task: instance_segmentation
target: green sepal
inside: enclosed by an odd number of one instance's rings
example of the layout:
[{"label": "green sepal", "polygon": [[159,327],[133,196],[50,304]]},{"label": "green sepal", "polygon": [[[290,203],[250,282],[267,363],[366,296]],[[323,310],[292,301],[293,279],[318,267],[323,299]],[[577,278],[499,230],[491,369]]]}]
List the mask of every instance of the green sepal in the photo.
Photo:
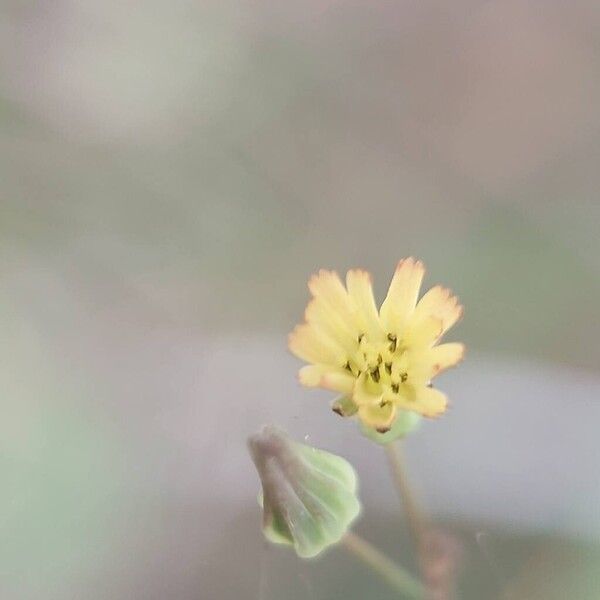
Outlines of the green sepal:
[{"label": "green sepal", "polygon": [[390,430],[384,433],[379,433],[373,428],[369,427],[360,420],[360,429],[363,435],[375,442],[379,444],[384,445],[404,437],[418,428],[422,419],[421,415],[412,411],[399,410]]},{"label": "green sepal", "polygon": [[358,407],[353,400],[351,396],[347,395],[342,395],[335,400],[332,404],[332,410],[341,416],[345,417],[349,417],[354,415],[358,412]]}]

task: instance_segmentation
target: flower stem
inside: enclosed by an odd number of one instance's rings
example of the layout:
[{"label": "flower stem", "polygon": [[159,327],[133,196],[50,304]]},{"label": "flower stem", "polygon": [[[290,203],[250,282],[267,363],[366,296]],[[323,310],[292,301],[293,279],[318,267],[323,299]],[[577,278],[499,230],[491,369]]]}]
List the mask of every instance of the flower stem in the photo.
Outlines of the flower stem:
[{"label": "flower stem", "polygon": [[342,541],[346,549],[357,557],[382,577],[388,584],[391,587],[402,594],[407,598],[416,599],[423,599],[425,594],[425,589],[421,583],[406,570],[402,567],[394,562],[374,546],[359,536],[351,532],[347,532]]},{"label": "flower stem", "polygon": [[426,519],[415,497],[408,480],[402,449],[399,442],[392,442],[384,446],[388,459],[393,478],[406,515],[411,537],[416,550],[420,552],[426,526]]}]

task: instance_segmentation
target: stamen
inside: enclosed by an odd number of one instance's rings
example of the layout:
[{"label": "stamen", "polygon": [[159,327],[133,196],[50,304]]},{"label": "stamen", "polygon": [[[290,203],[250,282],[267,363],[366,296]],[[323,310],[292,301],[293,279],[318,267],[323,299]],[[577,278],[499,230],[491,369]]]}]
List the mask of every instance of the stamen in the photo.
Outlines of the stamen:
[{"label": "stamen", "polygon": [[390,362],[386,362],[385,365],[385,369],[388,375],[391,375],[392,369],[392,363]]},{"label": "stamen", "polygon": [[374,381],[377,383],[380,381],[380,376],[379,367],[376,367],[375,369],[371,371],[371,375]]},{"label": "stamen", "polygon": [[400,378],[402,383],[406,382],[407,378],[408,380],[408,375],[405,371],[404,373],[401,373]]},{"label": "stamen", "polygon": [[396,393],[400,392],[399,391],[399,384],[397,383],[392,383],[391,387],[393,392]]},{"label": "stamen", "polygon": [[397,339],[396,335],[390,333],[390,334],[387,335],[387,338],[391,343],[389,347],[390,352],[394,353],[396,351],[397,343]]}]

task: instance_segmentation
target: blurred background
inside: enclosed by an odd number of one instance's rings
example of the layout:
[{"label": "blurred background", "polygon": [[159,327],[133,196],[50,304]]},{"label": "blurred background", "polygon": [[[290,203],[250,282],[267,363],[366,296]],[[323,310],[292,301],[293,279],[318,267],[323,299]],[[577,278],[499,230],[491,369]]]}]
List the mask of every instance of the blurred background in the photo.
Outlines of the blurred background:
[{"label": "blurred background", "polygon": [[[495,582],[479,599],[498,597],[509,586],[517,598],[599,598],[600,479],[597,464],[597,424],[600,417],[600,168],[600,12],[598,2],[518,1],[235,1],[0,0],[0,390],[0,599],[226,599],[347,598],[342,574],[353,566],[334,552],[311,565],[262,543],[256,499],[258,480],[245,451],[245,437],[264,422],[276,421],[295,436],[349,457],[361,475],[365,516],[358,529],[386,545],[386,515],[399,515],[382,452],[329,412],[329,393],[301,390],[295,378],[298,362],[286,353],[286,335],[303,314],[308,276],[320,267],[370,269],[381,300],[398,258],[415,254],[429,266],[427,284],[446,283],[462,298],[467,313],[452,337],[468,343],[468,361],[440,383],[452,396],[453,411],[408,440],[407,456],[415,481],[434,516],[474,526],[474,579]],[[287,592],[275,591],[282,572]]]}]

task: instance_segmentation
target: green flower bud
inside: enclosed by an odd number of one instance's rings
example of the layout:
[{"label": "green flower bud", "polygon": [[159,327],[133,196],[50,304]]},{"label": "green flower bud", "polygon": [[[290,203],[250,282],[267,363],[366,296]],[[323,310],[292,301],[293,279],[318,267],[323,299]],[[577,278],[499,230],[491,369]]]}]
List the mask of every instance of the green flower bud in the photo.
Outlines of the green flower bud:
[{"label": "green flower bud", "polygon": [[331,545],[340,541],[361,510],[357,495],[357,476],[351,465],[341,457],[291,440],[285,433],[273,426],[265,426],[262,431],[248,438],[248,447],[262,484],[263,532],[271,542],[292,545],[299,556],[305,558],[314,557]]}]

